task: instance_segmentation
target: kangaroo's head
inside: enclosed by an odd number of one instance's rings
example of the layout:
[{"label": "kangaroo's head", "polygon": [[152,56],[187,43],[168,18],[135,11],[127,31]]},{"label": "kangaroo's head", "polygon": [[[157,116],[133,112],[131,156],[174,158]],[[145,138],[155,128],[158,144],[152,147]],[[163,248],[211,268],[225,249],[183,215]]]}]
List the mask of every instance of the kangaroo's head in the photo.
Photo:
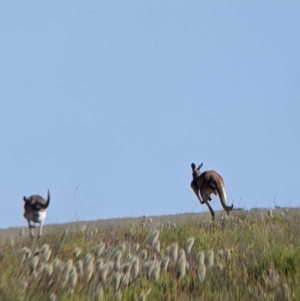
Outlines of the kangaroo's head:
[{"label": "kangaroo's head", "polygon": [[194,179],[200,176],[201,174],[201,170],[200,170],[203,165],[203,163],[201,163],[198,167],[197,169],[196,166],[193,162],[191,165],[192,170],[192,174],[193,178]]}]

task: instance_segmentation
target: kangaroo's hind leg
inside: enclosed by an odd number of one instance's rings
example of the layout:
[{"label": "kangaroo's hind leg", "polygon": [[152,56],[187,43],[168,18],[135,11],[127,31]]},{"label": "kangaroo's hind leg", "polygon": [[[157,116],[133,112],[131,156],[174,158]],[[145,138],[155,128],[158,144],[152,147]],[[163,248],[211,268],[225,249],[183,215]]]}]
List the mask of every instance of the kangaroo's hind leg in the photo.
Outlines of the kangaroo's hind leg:
[{"label": "kangaroo's hind leg", "polygon": [[40,222],[39,232],[38,237],[39,239],[42,235],[42,232],[43,222],[44,221]]},{"label": "kangaroo's hind leg", "polygon": [[30,231],[30,237],[33,238],[34,237],[32,228],[35,228],[33,227],[32,226],[30,222],[30,220],[25,217],[28,223],[29,233]]},{"label": "kangaroo's hind leg", "polygon": [[204,193],[205,192],[201,193],[201,195],[203,202],[207,205],[212,217],[212,221],[214,221],[215,217],[215,213],[213,209],[209,203],[210,199],[211,201],[210,194]]}]

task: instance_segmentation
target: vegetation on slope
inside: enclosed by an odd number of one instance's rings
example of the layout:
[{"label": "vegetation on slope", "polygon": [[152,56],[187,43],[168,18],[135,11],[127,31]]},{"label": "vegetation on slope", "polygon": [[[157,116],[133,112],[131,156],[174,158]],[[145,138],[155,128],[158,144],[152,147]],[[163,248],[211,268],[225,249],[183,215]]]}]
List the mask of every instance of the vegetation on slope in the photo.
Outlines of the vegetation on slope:
[{"label": "vegetation on slope", "polygon": [[156,224],[152,223],[150,218],[139,219],[134,225],[102,224],[98,227],[83,226],[78,231],[56,230],[37,240],[21,237],[14,241],[3,242],[0,246],[0,300],[26,300],[31,301],[54,300],[182,300],[295,300],[300,294],[300,224],[297,209],[272,216],[248,216],[248,211],[233,212],[233,217],[229,219],[221,218],[213,222],[206,220],[187,220],[176,225],[167,221]]}]

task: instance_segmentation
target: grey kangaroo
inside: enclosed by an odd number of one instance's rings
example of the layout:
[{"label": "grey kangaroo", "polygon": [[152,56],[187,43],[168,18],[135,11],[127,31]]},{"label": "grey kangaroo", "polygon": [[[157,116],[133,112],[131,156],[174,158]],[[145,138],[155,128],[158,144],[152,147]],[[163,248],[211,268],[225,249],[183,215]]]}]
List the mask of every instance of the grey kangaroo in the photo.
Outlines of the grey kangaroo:
[{"label": "grey kangaroo", "polygon": [[[41,196],[37,195],[33,195],[27,198],[25,196],[23,197],[24,203],[24,218],[27,220],[30,233],[30,237],[33,238],[33,235],[32,228],[35,228],[35,223],[36,223],[40,224],[38,238],[41,237],[43,224],[45,220],[46,216],[46,210],[49,205],[50,201],[50,193],[48,189],[47,196],[47,200],[43,199]],[[32,221],[33,225],[31,223]]]}]

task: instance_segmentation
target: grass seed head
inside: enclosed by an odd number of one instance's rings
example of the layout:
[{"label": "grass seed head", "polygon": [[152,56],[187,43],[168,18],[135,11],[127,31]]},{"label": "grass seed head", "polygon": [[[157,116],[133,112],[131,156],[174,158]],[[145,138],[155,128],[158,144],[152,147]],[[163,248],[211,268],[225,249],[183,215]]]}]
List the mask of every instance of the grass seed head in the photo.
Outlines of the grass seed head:
[{"label": "grass seed head", "polygon": [[134,280],[138,277],[140,269],[139,259],[137,257],[132,261],[131,274],[132,279],[134,279]]},{"label": "grass seed head", "polygon": [[144,262],[142,265],[142,273],[149,279],[150,272],[149,274],[149,272],[152,265],[152,262],[150,261],[146,261],[148,262]]},{"label": "grass seed head", "polygon": [[72,268],[73,261],[74,260],[70,259],[65,263],[64,268],[61,274],[61,282],[60,282],[62,287],[65,287],[69,280],[69,278],[70,272]]},{"label": "grass seed head", "polygon": [[78,273],[77,275],[76,267],[72,266],[72,267],[69,273],[69,284],[71,288],[74,288],[76,286],[78,278]]},{"label": "grass seed head", "polygon": [[46,252],[46,251],[50,249],[50,248],[49,244],[44,244],[40,249],[40,253],[42,253],[42,254]]},{"label": "grass seed head", "polygon": [[170,247],[169,252],[170,259],[175,262],[177,261],[178,255],[178,245],[177,243],[173,243]]},{"label": "grass seed head", "polygon": [[140,247],[141,246],[137,243],[136,243],[134,244],[133,244],[131,248],[131,252],[132,254],[136,254]]},{"label": "grass seed head", "polygon": [[60,259],[56,257],[53,261],[53,271],[58,274],[61,273],[64,267],[64,263],[63,262],[62,263]]},{"label": "grass seed head", "polygon": [[94,257],[89,253],[88,252],[84,258],[83,263],[83,270],[84,278],[86,282],[89,282],[93,274],[94,270]]},{"label": "grass seed head", "polygon": [[65,238],[68,234],[69,233],[69,229],[67,227],[64,231],[63,237]]},{"label": "grass seed head", "polygon": [[114,257],[114,269],[115,271],[119,271],[121,268],[121,258],[123,253],[119,250],[120,251],[117,251]]},{"label": "grass seed head", "polygon": [[124,275],[119,272],[115,272],[117,273],[114,273],[112,280],[112,286],[114,290],[114,292],[117,292],[119,288],[121,281],[122,276]]},{"label": "grass seed head", "polygon": [[155,230],[151,232],[149,236],[149,244],[152,246],[157,242],[160,232],[157,230]]},{"label": "grass seed head", "polygon": [[50,278],[53,272],[53,264],[51,263],[49,264],[45,264],[43,269],[44,273],[45,274],[47,278]]},{"label": "grass seed head", "polygon": [[184,247],[186,254],[189,254],[190,253],[192,248],[194,244],[195,239],[193,238],[195,237],[191,237],[187,239],[185,243]]},{"label": "grass seed head", "polygon": [[225,249],[224,252],[224,259],[226,263],[229,263],[231,260],[231,256],[233,252],[232,249]]},{"label": "grass seed head", "polygon": [[205,263],[205,255],[203,251],[199,251],[197,255],[196,256],[196,262],[198,266],[206,264]]},{"label": "grass seed head", "polygon": [[33,273],[36,269],[39,261],[39,257],[37,256],[35,256],[31,258],[29,265],[30,273]]},{"label": "grass seed head", "polygon": [[164,273],[165,272],[167,271],[170,260],[170,257],[168,256],[166,256],[162,258],[161,263],[161,269]]},{"label": "grass seed head", "polygon": [[73,256],[76,258],[78,258],[81,252],[81,248],[80,247],[76,247],[73,251]]},{"label": "grass seed head", "polygon": [[102,256],[101,255],[102,253],[105,248],[105,244],[102,242],[100,242],[97,247],[96,247],[94,252],[95,256],[96,257]]},{"label": "grass seed head", "polygon": [[55,272],[57,273],[55,274],[60,274],[64,271],[65,267],[65,263],[63,261],[59,261],[59,263],[56,268]]},{"label": "grass seed head", "polygon": [[179,252],[178,261],[177,259],[176,268],[176,273],[178,278],[181,278],[185,276],[186,274],[186,263],[187,265],[185,253],[183,249],[182,248]]},{"label": "grass seed head", "polygon": [[159,254],[160,253],[161,245],[159,240],[157,240],[153,245],[152,243],[152,248],[155,253]]},{"label": "grass seed head", "polygon": [[120,286],[124,288],[128,287],[130,283],[130,274],[126,273],[125,273],[123,276]]},{"label": "grass seed head", "polygon": [[97,260],[96,263],[96,270],[98,273],[101,267],[102,267],[104,263],[103,264],[103,259],[101,258]]},{"label": "grass seed head", "polygon": [[30,257],[31,259],[32,253],[31,249],[27,248],[29,247],[23,247],[20,253],[21,261],[22,262],[23,262],[29,259]]},{"label": "grass seed head", "polygon": [[110,265],[108,264],[104,264],[100,269],[99,267],[98,273],[98,277],[100,282],[105,283],[108,275],[108,273],[110,269]]},{"label": "grass seed head", "polygon": [[114,258],[114,260],[120,260],[123,254],[123,252],[119,250],[118,250],[115,255]]},{"label": "grass seed head", "polygon": [[178,260],[183,258],[186,259],[186,255],[184,249],[180,249],[178,253]]},{"label": "grass seed head", "polygon": [[51,254],[51,250],[49,245],[48,244],[44,244],[41,249],[40,252],[40,258],[43,263],[49,262],[48,261],[50,258]]},{"label": "grass seed head", "polygon": [[81,278],[83,277],[83,262],[84,261],[80,260],[76,262],[76,268],[78,276]]},{"label": "grass seed head", "polygon": [[205,280],[206,274],[206,269],[205,265],[200,265],[198,268],[197,273],[197,277],[200,283],[201,283]]},{"label": "grass seed head", "polygon": [[73,264],[73,261],[74,260],[71,259],[67,260],[67,261],[65,265],[65,269],[70,270],[72,268]]},{"label": "grass seed head", "polygon": [[31,276],[32,280],[36,280],[38,278],[39,274],[35,269],[31,274]]},{"label": "grass seed head", "polygon": [[207,267],[210,268],[213,266],[214,262],[214,251],[212,250],[208,250],[210,251],[207,251],[206,255],[206,259]]}]

